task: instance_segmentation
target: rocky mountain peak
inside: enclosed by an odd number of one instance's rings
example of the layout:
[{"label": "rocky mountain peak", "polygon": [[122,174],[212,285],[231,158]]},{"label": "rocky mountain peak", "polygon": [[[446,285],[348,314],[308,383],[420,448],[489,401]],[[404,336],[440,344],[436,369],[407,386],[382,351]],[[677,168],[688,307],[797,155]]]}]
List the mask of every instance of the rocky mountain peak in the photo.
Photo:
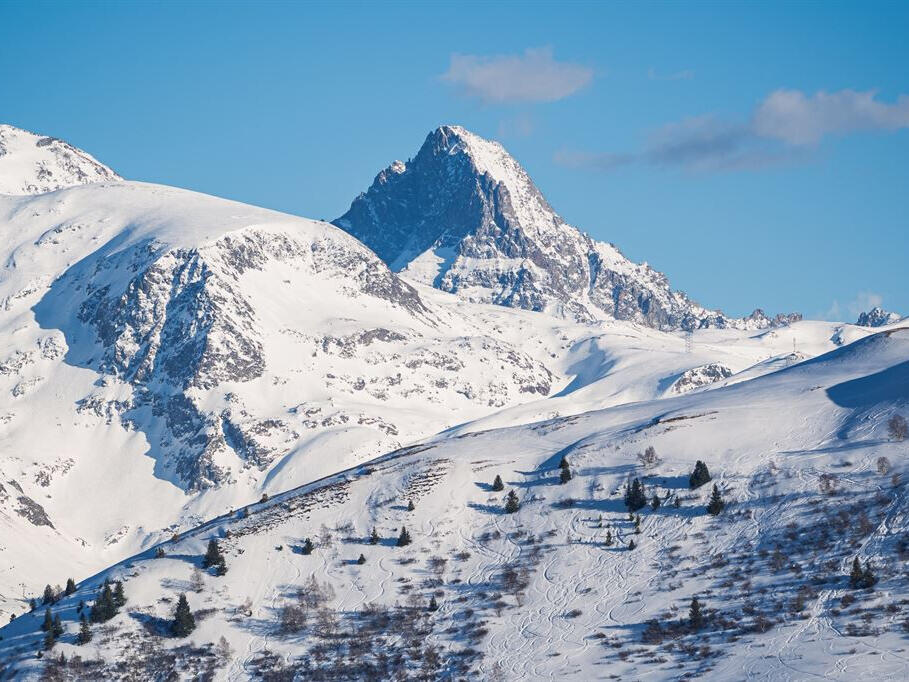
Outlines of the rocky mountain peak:
[{"label": "rocky mountain peak", "polygon": [[369,246],[393,269],[413,279],[471,300],[551,313],[589,322],[601,319],[626,319],[660,329],[723,327],[761,328],[786,323],[790,316],[771,318],[762,313],[738,320],[697,305],[680,292],[673,291],[666,276],[646,265],[630,262],[613,245],[597,242],[564,221],[551,207],[521,165],[498,142],[487,140],[461,127],[446,124],[430,132],[416,156],[405,163],[397,161],[379,174],[371,187],[354,200],[348,212],[333,222]]},{"label": "rocky mountain peak", "polygon": [[0,127],[0,194],[24,195],[39,194],[67,187],[95,182],[122,180],[120,176],[85,152],[60,139],[43,136],[3,123]]},{"label": "rocky mountain peak", "polygon": [[901,318],[899,314],[892,312],[886,311],[879,306],[875,306],[869,311],[862,312],[857,318],[856,325],[870,327],[880,327],[898,322]]}]

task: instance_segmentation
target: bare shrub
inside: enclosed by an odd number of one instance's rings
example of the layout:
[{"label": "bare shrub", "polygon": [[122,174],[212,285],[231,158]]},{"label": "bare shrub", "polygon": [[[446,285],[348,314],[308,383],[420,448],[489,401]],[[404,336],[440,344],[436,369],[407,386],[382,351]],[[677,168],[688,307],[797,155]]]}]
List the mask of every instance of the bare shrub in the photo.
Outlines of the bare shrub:
[{"label": "bare shrub", "polygon": [[891,439],[898,441],[904,441],[909,433],[909,424],[903,416],[899,414],[894,414],[888,421],[888,432]]}]

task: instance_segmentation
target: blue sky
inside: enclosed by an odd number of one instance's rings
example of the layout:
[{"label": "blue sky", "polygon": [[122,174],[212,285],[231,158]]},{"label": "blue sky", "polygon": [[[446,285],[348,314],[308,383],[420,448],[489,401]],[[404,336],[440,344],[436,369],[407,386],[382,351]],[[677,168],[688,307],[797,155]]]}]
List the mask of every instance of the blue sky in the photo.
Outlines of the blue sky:
[{"label": "blue sky", "polygon": [[667,273],[673,284],[706,305],[740,315],[759,305],[769,312],[798,310],[809,316],[849,319],[873,302],[909,314],[906,268],[909,240],[909,6],[905,3],[385,3],[6,3],[0,4],[0,121],[68,139],[130,178],[176,185],[316,218],[334,219],[389,161],[414,155],[428,132],[441,123],[457,123],[500,141],[522,162],[553,205],[570,222]]}]

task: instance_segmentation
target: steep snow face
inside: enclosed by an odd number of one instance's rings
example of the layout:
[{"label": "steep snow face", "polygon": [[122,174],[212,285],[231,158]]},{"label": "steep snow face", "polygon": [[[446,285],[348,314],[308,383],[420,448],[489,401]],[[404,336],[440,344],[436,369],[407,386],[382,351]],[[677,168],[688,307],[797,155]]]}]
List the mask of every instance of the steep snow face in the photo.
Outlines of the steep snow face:
[{"label": "steep snow face", "polygon": [[883,310],[880,306],[876,306],[869,311],[863,312],[859,315],[855,324],[859,326],[870,327],[880,327],[890,325],[898,322],[902,319],[900,315],[896,313]]},{"label": "steep snow face", "polygon": [[596,242],[558,217],[524,170],[497,142],[488,141],[458,126],[444,126],[430,133],[416,157],[406,163],[397,161],[379,174],[370,188],[354,200],[348,212],[333,222],[371,247],[393,269],[409,277],[471,300],[557,314],[588,322],[600,319],[630,320],[659,329],[689,329],[713,327],[756,329],[788,323],[790,318],[769,319],[760,310],[745,319],[731,319],[717,311],[706,310],[671,288],[665,276],[646,265],[629,262],[613,245]]},{"label": "steep snow face", "polygon": [[41,136],[3,123],[0,127],[0,194],[22,195],[27,194],[38,194],[76,185],[98,182],[121,180],[120,176],[85,152],[59,139]]},{"label": "steep snow face", "polygon": [[[875,335],[778,372],[730,386],[466,436],[447,434],[216,518],[91,577],[51,607],[63,630],[51,653],[40,658],[44,606],[27,613],[24,603],[0,634],[0,654],[11,678],[32,679],[82,668],[55,668],[61,654],[70,662],[78,655],[93,679],[121,676],[164,678],[189,674],[219,679],[306,678],[592,680],[608,675],[628,679],[906,679],[905,634],[909,521],[904,445],[886,438],[888,418],[908,405],[909,329]],[[123,581],[127,605],[85,645],[78,642],[78,604],[96,599],[104,579]],[[164,637],[179,592],[187,593],[197,629],[188,637]],[[651,503],[637,510],[638,522],[630,521],[622,490],[632,476],[641,479]],[[212,538],[226,557],[226,574],[193,573]],[[877,580],[872,590],[849,584],[853,557],[872,568]],[[713,480],[693,491],[687,482],[697,460],[706,461]],[[714,517],[705,510],[714,484],[726,506]],[[693,596],[703,605],[703,625],[688,621]],[[505,514],[504,499],[511,490],[518,493],[518,510]],[[650,446],[658,456],[647,462],[635,456]],[[396,541],[405,526],[413,542],[401,547]],[[566,482],[559,478],[562,459],[573,476]],[[499,493],[490,484],[498,475],[506,487]]]}]

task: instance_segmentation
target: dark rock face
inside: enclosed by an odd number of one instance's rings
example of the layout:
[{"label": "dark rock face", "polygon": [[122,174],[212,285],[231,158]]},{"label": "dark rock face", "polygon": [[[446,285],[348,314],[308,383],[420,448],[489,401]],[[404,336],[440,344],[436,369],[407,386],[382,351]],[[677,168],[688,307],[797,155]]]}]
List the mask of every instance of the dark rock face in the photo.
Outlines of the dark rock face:
[{"label": "dark rock face", "polygon": [[472,300],[537,311],[547,311],[585,321],[609,318],[635,321],[659,329],[691,329],[709,327],[759,328],[786,323],[787,316],[736,319],[703,308],[672,289],[666,277],[648,266],[629,262],[614,246],[593,240],[558,217],[523,169],[498,143],[490,142],[456,126],[444,126],[430,133],[416,157],[406,163],[397,161],[377,175],[371,187],[355,199],[347,213],[333,222],[372,248],[395,271],[405,270],[408,276]]},{"label": "dark rock face", "polygon": [[901,319],[900,315],[896,313],[886,311],[879,307],[874,307],[872,310],[864,312],[859,315],[855,324],[859,326],[874,327],[883,326],[897,322]]}]

